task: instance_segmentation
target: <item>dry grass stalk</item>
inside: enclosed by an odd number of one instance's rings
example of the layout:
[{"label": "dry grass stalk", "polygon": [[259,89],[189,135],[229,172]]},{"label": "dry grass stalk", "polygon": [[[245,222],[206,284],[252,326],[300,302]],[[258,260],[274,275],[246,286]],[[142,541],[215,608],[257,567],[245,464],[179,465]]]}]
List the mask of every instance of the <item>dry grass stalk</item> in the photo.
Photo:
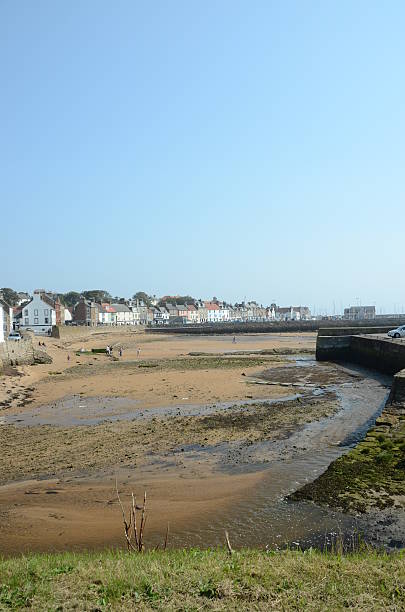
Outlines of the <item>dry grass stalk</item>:
[{"label": "dry grass stalk", "polygon": [[227,547],[230,556],[231,554],[232,556],[233,552],[234,552],[230,543],[229,536],[227,531],[225,531],[225,536]]},{"label": "dry grass stalk", "polygon": [[169,524],[168,522],[167,526],[165,538],[164,545],[164,550],[168,549],[167,548],[169,533]]},{"label": "dry grass stalk", "polygon": [[[123,521],[125,538],[128,550],[131,551],[142,552],[145,550],[144,541],[144,534],[146,522],[146,490],[144,494],[143,506],[139,508],[136,504],[136,497],[132,491],[131,497],[132,499],[129,513],[129,518],[127,519],[126,513],[122,502],[119,493],[117,479],[116,481],[116,494],[121,510]],[[141,511],[141,518],[138,532],[137,519],[137,511]]]}]

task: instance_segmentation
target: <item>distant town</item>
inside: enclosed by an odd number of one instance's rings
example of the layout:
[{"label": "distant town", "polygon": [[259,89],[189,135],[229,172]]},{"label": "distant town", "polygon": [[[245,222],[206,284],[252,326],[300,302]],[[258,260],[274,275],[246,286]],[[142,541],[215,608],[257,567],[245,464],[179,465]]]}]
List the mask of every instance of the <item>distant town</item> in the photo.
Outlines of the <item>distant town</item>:
[{"label": "distant town", "polygon": [[[376,315],[375,306],[351,306],[344,309],[343,315],[321,316],[313,316],[308,306],[287,306],[281,307],[274,303],[265,306],[253,300],[232,304],[214,297],[210,300],[197,299],[190,296],[168,295],[160,297],[151,296],[141,291],[136,293],[130,298],[113,298],[106,290],[96,290],[58,294],[37,288],[32,294],[15,291],[9,288],[1,288],[0,293],[0,342],[5,340],[11,331],[31,331],[37,334],[46,335],[51,333],[53,326],[61,325],[82,326],[119,326],[123,325],[164,326],[203,325],[207,324],[291,321],[303,321],[323,319],[369,320],[387,315]],[[392,317],[402,315],[388,315]]]}]

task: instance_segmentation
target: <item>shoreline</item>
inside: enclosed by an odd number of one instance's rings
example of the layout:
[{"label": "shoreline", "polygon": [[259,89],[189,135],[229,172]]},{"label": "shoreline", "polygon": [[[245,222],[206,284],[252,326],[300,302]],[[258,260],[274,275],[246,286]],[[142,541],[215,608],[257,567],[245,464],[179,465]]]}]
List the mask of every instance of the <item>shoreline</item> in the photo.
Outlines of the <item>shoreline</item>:
[{"label": "shoreline", "polygon": [[[99,355],[83,354],[69,362],[65,358],[84,345],[106,343],[99,333],[64,347],[59,340],[47,348],[54,356],[53,366],[39,366],[36,385],[26,379],[35,395],[31,404],[0,411],[5,444],[4,486],[0,487],[0,511],[3,517],[0,548],[27,550],[40,546],[61,550],[83,545],[104,547],[98,540],[101,529],[105,543],[119,543],[119,511],[114,496],[114,483],[117,476],[125,498],[134,489],[139,495],[145,486],[153,508],[165,508],[148,523],[157,538],[169,517],[180,546],[199,542],[199,532],[208,534],[207,544],[215,544],[224,527],[218,523],[218,512],[228,526],[238,521],[236,507],[245,513],[247,525],[256,511],[253,541],[262,542],[261,530],[278,515],[291,514],[291,526],[276,520],[267,540],[276,543],[310,537],[311,527],[315,534],[321,525],[352,530],[350,517],[320,509],[312,510],[298,504],[293,512],[283,500],[291,491],[284,485],[301,486],[308,477],[316,478],[342,451],[338,443],[360,427],[374,414],[370,406],[387,392],[377,378],[363,379],[367,373],[331,365],[317,364],[311,359],[293,361],[290,355],[314,350],[307,337],[286,336],[278,339],[244,337],[235,355],[232,339],[193,338],[146,342],[142,347],[142,359],[135,358],[141,335],[114,332],[115,346],[124,346],[124,358],[116,362]],[[357,425],[345,416],[352,409]],[[247,544],[237,538],[237,545]]]},{"label": "shoreline", "polygon": [[364,524],[369,525],[372,536],[371,541],[379,546],[388,544],[389,549],[405,548],[405,403],[402,388],[404,377],[403,373],[399,373],[394,378],[389,396],[381,413],[360,441],[346,454],[332,462],[324,473],[316,479],[289,495],[291,501],[309,501],[322,506],[326,506],[359,517]]}]

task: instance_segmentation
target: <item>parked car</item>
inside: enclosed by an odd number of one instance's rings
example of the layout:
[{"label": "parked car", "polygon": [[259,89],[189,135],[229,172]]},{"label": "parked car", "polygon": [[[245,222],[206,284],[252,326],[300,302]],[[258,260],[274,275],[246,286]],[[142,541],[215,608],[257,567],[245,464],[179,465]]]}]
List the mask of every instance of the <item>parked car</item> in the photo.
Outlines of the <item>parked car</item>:
[{"label": "parked car", "polygon": [[20,333],[16,331],[12,331],[8,336],[7,340],[8,339],[10,341],[17,341],[21,340],[22,337],[21,337]]},{"label": "parked car", "polygon": [[405,325],[401,325],[403,326],[399,326],[399,327],[389,331],[387,335],[390,337],[396,338],[405,337]]}]

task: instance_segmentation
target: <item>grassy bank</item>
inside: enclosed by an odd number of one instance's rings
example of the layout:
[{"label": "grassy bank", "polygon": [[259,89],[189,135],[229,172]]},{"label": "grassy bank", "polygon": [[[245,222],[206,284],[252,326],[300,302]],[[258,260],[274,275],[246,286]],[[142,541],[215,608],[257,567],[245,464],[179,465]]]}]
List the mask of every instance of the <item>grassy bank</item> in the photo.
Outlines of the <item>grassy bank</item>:
[{"label": "grassy bank", "polygon": [[339,610],[347,609],[366,610],[403,610],[405,606],[405,558],[403,554],[388,555],[370,552],[342,555],[312,551],[302,552],[287,551],[275,553],[247,550],[234,553],[232,558],[223,551],[201,550],[153,552],[140,555],[117,552],[77,554],[38,555],[0,561],[0,610],[15,610],[29,608],[36,610],[189,610]]}]

